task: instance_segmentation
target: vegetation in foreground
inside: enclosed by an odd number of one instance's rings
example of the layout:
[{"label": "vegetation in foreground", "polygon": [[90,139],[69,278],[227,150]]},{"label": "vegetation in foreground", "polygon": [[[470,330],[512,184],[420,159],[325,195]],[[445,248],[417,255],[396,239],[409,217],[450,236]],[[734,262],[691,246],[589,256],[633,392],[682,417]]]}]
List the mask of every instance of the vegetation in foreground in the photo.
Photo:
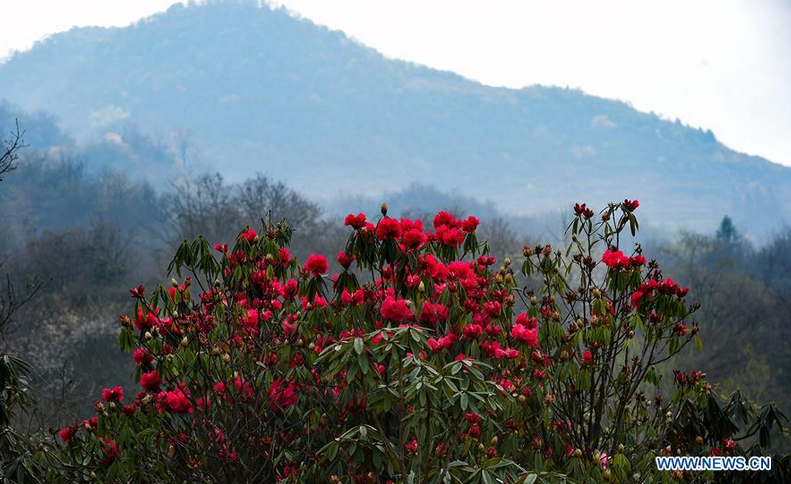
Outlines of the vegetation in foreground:
[{"label": "vegetation in foreground", "polygon": [[[639,246],[625,253],[620,243],[627,230],[637,232],[636,201],[624,200],[597,213],[578,204],[568,229],[573,243],[559,251],[547,245],[525,246],[521,261],[495,260],[477,236],[478,219],[439,212],[430,228],[415,220],[390,218],[385,207],[374,225],[364,214],[348,215],[349,239],[336,259],[341,271],[330,278],[326,256],[313,254],[301,265],[287,250],[292,234],[285,222],[264,221],[259,231],[244,228],[232,247],[201,238],[181,244],[167,270],[175,277],[169,287],[130,289],[135,302],[130,316],[121,316],[120,347],[133,354],[140,393],[126,396],[122,387],[104,389],[94,417],[60,429],[58,440],[20,451],[19,461],[31,479],[118,482],[522,482],[569,480],[573,482],[708,482],[714,474],[657,472],[652,458],[657,455],[763,455],[771,452],[772,438],[787,420],[772,404],[759,409],[739,395],[719,396],[702,371],[675,371],[672,384],[662,384],[658,366],[673,360],[687,345],[700,345],[698,327],[692,318],[697,306],[686,301],[687,289],[664,276],[658,264],[643,257]],[[724,475],[725,481],[744,482],[788,476],[788,457],[776,457],[772,473]]]}]

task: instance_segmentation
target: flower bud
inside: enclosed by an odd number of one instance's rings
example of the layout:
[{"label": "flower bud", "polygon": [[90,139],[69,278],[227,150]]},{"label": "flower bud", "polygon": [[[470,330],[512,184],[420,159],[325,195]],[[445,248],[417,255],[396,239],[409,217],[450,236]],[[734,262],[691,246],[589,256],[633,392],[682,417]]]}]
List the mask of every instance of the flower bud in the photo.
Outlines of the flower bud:
[{"label": "flower bud", "polygon": [[149,340],[153,338],[152,333],[147,331],[144,335],[144,338],[147,340]]},{"label": "flower bud", "polygon": [[188,337],[185,336],[181,341],[181,343],[180,343],[182,347],[186,347],[189,345],[189,341]]},{"label": "flower bud", "polygon": [[619,444],[617,447],[617,449],[619,453],[623,453],[625,448],[623,444]]},{"label": "flower bud", "polygon": [[490,442],[492,446],[494,446],[498,444],[499,440],[497,436],[493,436]]},{"label": "flower bud", "polygon": [[382,215],[385,216],[387,215],[388,207],[389,206],[385,203],[382,203],[380,210]]},{"label": "flower bud", "polygon": [[594,297],[596,298],[600,298],[601,296],[601,292],[598,288],[594,288],[592,292]]},{"label": "flower bud", "polygon": [[226,353],[222,355],[222,362],[226,364],[229,364],[231,361],[231,356],[227,353]]},{"label": "flower bud", "polygon": [[695,440],[695,443],[700,446],[701,445],[703,445],[704,441],[703,437],[701,436],[697,436]]}]

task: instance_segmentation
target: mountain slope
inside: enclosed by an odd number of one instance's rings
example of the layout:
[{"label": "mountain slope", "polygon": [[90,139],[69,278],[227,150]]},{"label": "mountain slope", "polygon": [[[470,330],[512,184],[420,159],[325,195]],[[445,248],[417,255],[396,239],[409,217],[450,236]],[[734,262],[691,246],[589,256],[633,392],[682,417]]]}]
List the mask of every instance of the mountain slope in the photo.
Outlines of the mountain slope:
[{"label": "mountain slope", "polygon": [[314,197],[330,199],[350,193],[373,194],[402,187],[416,181],[494,201],[502,209],[517,213],[537,213],[584,200],[595,203],[640,196],[648,223],[710,230],[726,212],[753,234],[791,219],[791,169],[732,151],[715,140],[714,135],[639,112],[625,104],[589,96],[574,90],[536,86],[518,90],[487,87],[450,73],[387,58],[339,33],[254,4],[222,1],[200,6],[176,7],[126,28],[83,28],[56,35],[0,65],[0,96],[28,110],[46,110],[57,114],[64,129],[81,139],[97,136],[132,122],[148,133],[164,136],[188,129],[202,153],[202,160],[236,178],[259,170],[285,180]]}]

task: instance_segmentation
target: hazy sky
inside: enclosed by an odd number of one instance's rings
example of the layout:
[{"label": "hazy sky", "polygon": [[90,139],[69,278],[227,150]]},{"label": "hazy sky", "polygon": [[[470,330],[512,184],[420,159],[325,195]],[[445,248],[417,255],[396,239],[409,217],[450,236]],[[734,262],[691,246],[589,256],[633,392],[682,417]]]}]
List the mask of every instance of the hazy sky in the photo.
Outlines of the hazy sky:
[{"label": "hazy sky", "polygon": [[[588,93],[628,101],[637,108],[714,131],[718,138],[732,148],[791,166],[791,0],[559,0],[545,1],[469,0],[393,0],[284,0],[276,2],[316,22],[340,30],[387,55],[455,72],[490,85],[520,87],[536,83],[580,88]],[[0,31],[0,56],[30,47],[36,39],[75,26],[100,25],[125,25],[177,3],[172,0],[22,0],[0,6],[5,21]]]}]

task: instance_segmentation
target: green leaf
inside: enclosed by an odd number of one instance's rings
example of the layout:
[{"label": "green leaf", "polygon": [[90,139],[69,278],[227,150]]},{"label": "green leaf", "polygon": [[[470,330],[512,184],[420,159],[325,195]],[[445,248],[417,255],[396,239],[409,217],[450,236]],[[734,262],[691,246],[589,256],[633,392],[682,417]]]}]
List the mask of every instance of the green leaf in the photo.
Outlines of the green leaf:
[{"label": "green leaf", "polygon": [[357,337],[359,338],[355,338],[354,343],[354,348],[357,353],[358,354],[362,354],[364,350],[364,343],[362,339],[362,338]]}]

